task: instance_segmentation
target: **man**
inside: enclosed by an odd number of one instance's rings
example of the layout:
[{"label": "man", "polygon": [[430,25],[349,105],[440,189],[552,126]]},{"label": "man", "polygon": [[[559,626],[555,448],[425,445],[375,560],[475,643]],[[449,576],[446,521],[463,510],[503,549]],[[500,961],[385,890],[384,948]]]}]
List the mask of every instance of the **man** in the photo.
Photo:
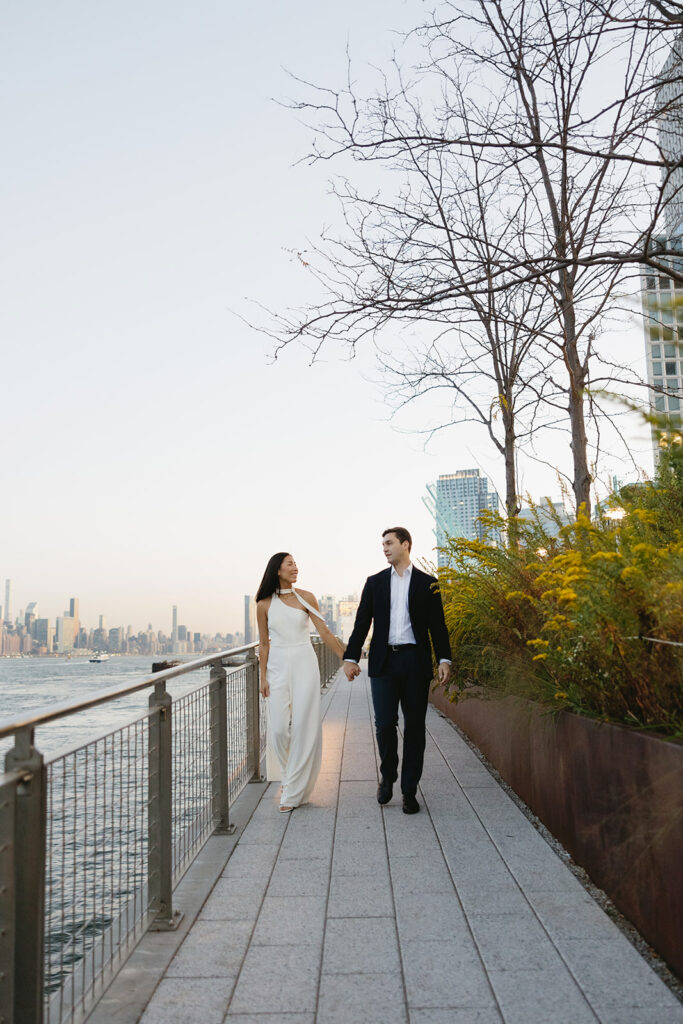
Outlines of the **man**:
[{"label": "man", "polygon": [[363,644],[374,620],[374,627],[369,654],[369,671],[380,760],[381,779],[377,793],[377,801],[383,805],[390,801],[398,774],[398,707],[400,702],[404,719],[404,735],[401,780],[404,813],[413,814],[421,809],[415,795],[423,767],[425,740],[425,722],[432,668],[430,637],[439,663],[438,676],[440,683],[447,684],[450,674],[451,654],[441,598],[434,578],[413,566],[410,560],[412,537],[406,528],[396,527],[385,530],[382,536],[383,551],[390,567],[370,577],[365,583],[351,636],[344,654],[344,670],[349,682],[361,672],[358,666]]}]

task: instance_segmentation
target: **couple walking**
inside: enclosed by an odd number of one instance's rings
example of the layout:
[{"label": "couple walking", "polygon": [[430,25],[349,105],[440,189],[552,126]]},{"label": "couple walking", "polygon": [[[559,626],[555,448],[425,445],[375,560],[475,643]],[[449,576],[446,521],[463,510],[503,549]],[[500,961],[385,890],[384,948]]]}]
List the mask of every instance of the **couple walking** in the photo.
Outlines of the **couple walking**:
[{"label": "couple walking", "polygon": [[351,636],[346,647],[329,631],[314,595],[294,587],[299,573],[292,555],[281,551],[270,559],[256,597],[259,634],[260,690],[267,701],[268,743],[267,778],[282,780],[280,811],[289,812],[309,799],[321,767],[322,737],[320,710],[320,678],[317,660],[310,641],[309,620],[314,623],[322,640],[342,659],[348,680],[360,674],[359,660],[366,637],[374,625],[369,654],[369,669],[381,776],[376,798],[381,805],[390,802],[398,775],[398,705],[403,711],[404,729],[401,786],[404,813],[412,814],[420,810],[415,794],[422,772],[425,743],[425,721],[432,670],[431,640],[439,664],[438,679],[444,685],[449,679],[451,653],[441,600],[434,578],[410,564],[411,536],[405,528],[397,527],[383,531],[382,548],[390,567],[366,579]]}]

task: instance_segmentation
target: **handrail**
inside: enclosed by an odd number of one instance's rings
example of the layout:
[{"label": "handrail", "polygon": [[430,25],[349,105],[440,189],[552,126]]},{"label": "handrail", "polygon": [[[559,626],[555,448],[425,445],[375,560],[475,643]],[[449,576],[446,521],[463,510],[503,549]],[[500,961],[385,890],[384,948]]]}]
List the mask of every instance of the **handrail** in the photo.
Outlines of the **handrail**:
[{"label": "handrail", "polygon": [[143,690],[170,679],[222,661],[225,657],[232,657],[249,651],[258,646],[258,641],[249,644],[219,652],[157,672],[143,681],[98,692],[97,696],[57,705],[43,712],[18,719],[7,719],[0,721],[0,739],[6,738],[21,730],[54,721],[58,719]]}]

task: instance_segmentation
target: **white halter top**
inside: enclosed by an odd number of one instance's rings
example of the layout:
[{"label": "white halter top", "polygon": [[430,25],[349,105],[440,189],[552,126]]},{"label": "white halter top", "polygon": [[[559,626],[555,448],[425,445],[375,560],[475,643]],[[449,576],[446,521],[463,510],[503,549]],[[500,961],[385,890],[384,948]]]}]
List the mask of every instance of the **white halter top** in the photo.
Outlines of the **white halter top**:
[{"label": "white halter top", "polygon": [[268,612],[268,620],[269,634],[271,646],[282,647],[298,646],[310,643],[309,614],[324,623],[324,618],[321,612],[312,607],[297,591],[292,590],[303,608],[292,607],[281,600],[278,595],[274,592]]}]

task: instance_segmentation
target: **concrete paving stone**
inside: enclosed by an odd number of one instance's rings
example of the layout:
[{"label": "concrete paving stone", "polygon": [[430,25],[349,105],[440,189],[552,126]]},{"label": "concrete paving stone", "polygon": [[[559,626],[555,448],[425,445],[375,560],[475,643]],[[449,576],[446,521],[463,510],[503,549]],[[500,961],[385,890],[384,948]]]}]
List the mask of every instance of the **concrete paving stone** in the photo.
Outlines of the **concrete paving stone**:
[{"label": "concrete paving stone", "polygon": [[458,939],[431,941],[401,941],[401,952],[409,1007],[424,1008],[458,1008],[494,1009],[496,1004],[485,972],[471,939],[467,941],[462,937]]},{"label": "concrete paving stone", "polygon": [[503,1024],[503,1019],[497,1009],[490,1008],[486,1009],[469,1008],[464,1009],[444,1008],[409,1009],[410,1024]]},{"label": "concrete paving stone", "polygon": [[[627,1007],[621,1006],[613,1009],[602,1009],[599,1016],[600,1024],[664,1024],[661,1007]],[[679,1003],[678,1010],[667,1010],[666,1024],[683,1024],[683,1007]]]},{"label": "concrete paving stone", "polygon": [[[402,821],[395,815],[386,815],[385,820],[387,827],[387,841],[390,857],[409,857],[430,855],[434,856],[441,855],[441,847],[427,815],[419,815],[409,816],[401,814]],[[420,818],[428,824],[428,828],[417,828],[411,824],[416,818]]]},{"label": "concrete paving stone", "polygon": [[528,895],[529,902],[552,938],[584,938],[605,939],[618,938],[620,933],[617,927],[614,923],[588,893],[544,892],[533,892]]},{"label": "concrete paving stone", "polygon": [[328,918],[325,934],[322,968],[323,974],[353,974],[397,972],[401,970],[395,921],[393,917],[381,918],[360,918]]},{"label": "concrete paving stone", "polygon": [[140,1019],[140,1024],[222,1024],[234,984],[234,976],[208,980],[191,978],[163,978]]},{"label": "concrete paving stone", "polygon": [[527,822],[529,828],[534,829],[518,807],[501,787],[473,787],[468,794],[468,798],[485,826],[497,824],[517,824],[521,821]]},{"label": "concrete paving stone", "polygon": [[310,945],[298,947],[290,945],[268,947],[266,959],[263,946],[252,946],[247,953],[228,1011],[227,1022],[231,1022],[233,1014],[241,1013],[262,1014],[279,1014],[309,1012],[315,1012],[320,965],[319,951]]},{"label": "concrete paving stone", "polygon": [[329,884],[330,864],[327,858],[278,859],[267,892],[267,896],[326,896]]},{"label": "concrete paving stone", "polygon": [[230,857],[222,873],[223,878],[254,878],[259,879],[270,874],[279,852],[279,844],[268,844],[260,845],[248,844],[243,846],[238,843]]},{"label": "concrete paving stone", "polygon": [[315,1024],[315,1013],[282,1013],[278,1012],[277,1014],[261,1014],[239,1013],[233,1014],[229,1013],[225,1018],[225,1024]]},{"label": "concrete paving stone", "polygon": [[548,853],[535,849],[524,843],[525,850],[517,849],[512,851],[510,847],[499,849],[510,871],[522,889],[528,893],[543,891],[564,892],[580,896],[585,890],[569,869],[546,843]]},{"label": "concrete paving stone", "polygon": [[219,879],[214,887],[202,909],[200,919],[225,921],[248,920],[255,921],[258,915],[266,888],[267,878],[261,880],[249,881],[245,887],[240,886],[240,879]]},{"label": "concrete paving stone", "polygon": [[331,879],[327,914],[328,918],[371,917],[393,916],[394,906],[388,870],[379,879],[375,876],[359,875],[339,875],[333,874]]},{"label": "concrete paving stone", "polygon": [[276,811],[268,818],[252,819],[239,837],[239,843],[245,845],[257,843],[263,845],[273,845],[281,841],[287,826],[286,816]]},{"label": "concrete paving stone", "polygon": [[322,976],[321,980],[317,1019],[317,1024],[407,1024],[408,1019],[406,1011],[402,979],[399,972],[389,973],[369,973],[355,976],[328,974]]},{"label": "concrete paving stone", "polygon": [[279,853],[279,860],[309,858],[319,858],[329,860],[331,856],[334,837],[333,829],[324,829],[287,832]]},{"label": "concrete paving stone", "polygon": [[390,867],[393,887],[395,893],[450,893],[454,891],[454,885],[443,856],[439,853],[413,857],[391,858]]},{"label": "concrete paving stone", "polygon": [[495,915],[491,914],[469,914],[468,920],[478,946],[480,954],[488,971],[497,970],[522,971],[526,970],[559,969],[560,962],[556,948],[529,907],[524,914]]},{"label": "concrete paving stone", "polygon": [[422,939],[426,941],[451,938],[456,934],[469,933],[467,921],[455,893],[395,893],[396,917],[400,941]]},{"label": "concrete paving stone", "polygon": [[376,842],[372,844],[359,843],[355,844],[347,843],[334,847],[332,865],[332,870],[335,875],[356,875],[377,876],[381,873],[384,874],[388,861],[385,843]]},{"label": "concrete paving stone", "polygon": [[508,876],[504,884],[493,886],[484,880],[457,880],[456,885],[456,891],[467,917],[474,914],[526,914],[530,908],[527,900],[512,877]]},{"label": "concrete paving stone", "polygon": [[377,785],[377,772],[374,763],[370,765],[367,761],[351,760],[345,759],[342,766],[341,781],[358,780],[372,780]]},{"label": "concrete paving stone", "polygon": [[371,844],[375,842],[380,838],[384,841],[384,832],[381,812],[376,813],[371,817],[355,817],[339,818],[336,823],[335,836],[335,841],[342,842],[367,842]]},{"label": "concrete paving stone", "polygon": [[186,978],[219,978],[229,976],[236,977],[245,954],[253,928],[253,921],[219,921],[197,920],[168,967],[167,977]]},{"label": "concrete paving stone", "polygon": [[516,880],[498,852],[492,844],[481,841],[474,843],[467,843],[463,836],[446,836],[440,835],[443,854],[457,888],[466,887],[478,889],[487,888],[492,892],[509,890]]},{"label": "concrete paving stone", "polygon": [[489,971],[489,977],[506,1024],[596,1024],[596,1017],[566,968],[557,968],[552,970],[534,971]]},{"label": "concrete paving stone", "polygon": [[621,935],[614,939],[600,940],[581,938],[556,941],[558,949],[599,1018],[604,1014],[623,1007],[659,1008],[666,1023],[677,1018],[668,1015],[680,1013],[681,1005],[674,995],[625,937]]},{"label": "concrete paving stone", "polygon": [[337,805],[339,783],[338,776],[334,773],[320,774],[310,798],[309,803],[312,807],[320,806],[327,807],[333,807]]},{"label": "concrete paving stone", "polygon": [[261,909],[251,941],[251,945],[293,945],[297,946],[312,945],[322,946],[327,901],[325,896],[282,897],[266,896]]}]

